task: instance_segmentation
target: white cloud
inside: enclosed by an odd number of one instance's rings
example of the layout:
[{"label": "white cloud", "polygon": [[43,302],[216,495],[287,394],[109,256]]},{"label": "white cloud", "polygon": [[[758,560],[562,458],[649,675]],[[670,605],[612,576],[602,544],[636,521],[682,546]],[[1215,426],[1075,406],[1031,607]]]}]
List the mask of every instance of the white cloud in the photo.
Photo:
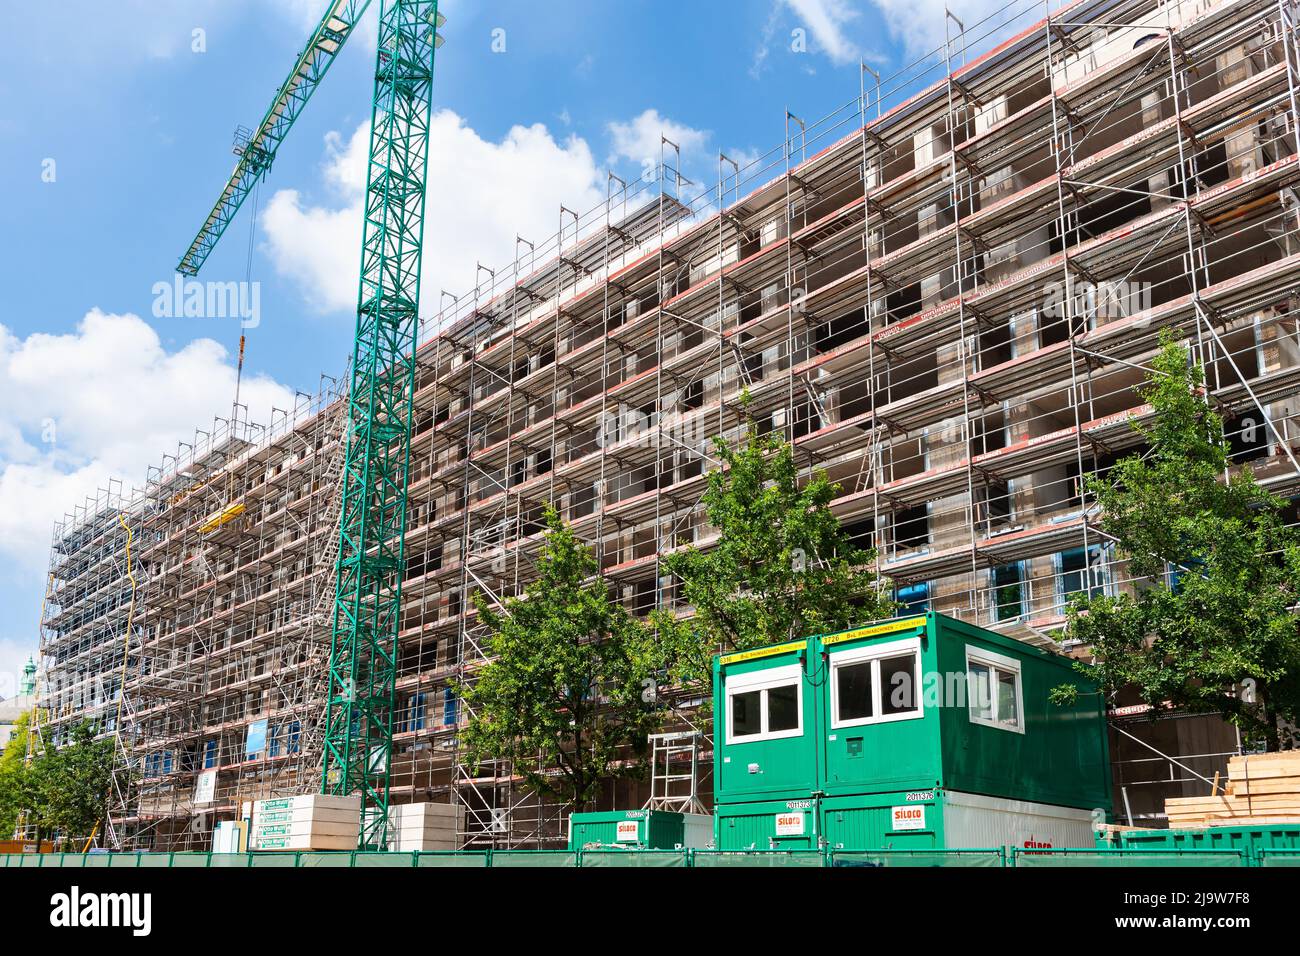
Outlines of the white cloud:
[{"label": "white cloud", "polygon": [[[136,315],[109,315],[97,309],[86,314],[73,333],[62,335],[35,333],[21,340],[0,325],[0,393],[7,397],[0,411],[0,558],[28,574],[45,568],[53,524],[112,475],[141,485],[148,465],[155,464],[181,440],[193,440],[194,428],[211,424],[214,415],[228,415],[234,395],[235,370],[224,347],[205,337],[169,353],[155,330]],[[253,421],[267,422],[271,407],[292,408],[293,391],[263,376],[245,376],[240,395]]]},{"label": "white cloud", "polygon": [[[483,138],[452,111],[442,110],[432,117],[424,241],[423,314],[437,310],[440,288],[460,295],[473,288],[477,262],[494,269],[514,259],[516,234],[540,246],[559,229],[559,205],[585,212],[605,198],[605,180],[586,142],[577,136],[557,141],[543,124],[513,126],[498,143]],[[321,311],[354,309],[356,303],[362,197],[370,125],[364,124],[347,139],[336,133],[327,137],[323,177],[335,195],[331,204],[310,205],[297,190],[281,190],[273,196],[262,215],[267,251],[278,272],[294,281],[308,301]]]},{"label": "white cloud", "polygon": [[782,3],[778,0],[772,6],[764,26],[749,69],[749,75],[756,80],[760,78],[767,61],[779,21]]},{"label": "white cloud", "polygon": [[278,273],[293,278],[308,304],[321,311],[354,309],[357,300],[361,212],[360,200],[340,208],[305,207],[297,190],[281,190],[276,192],[261,214],[263,228],[267,237],[268,251]]},{"label": "white cloud", "polygon": [[[73,333],[58,335],[36,333],[20,339],[0,324],[0,490],[0,608],[0,696],[13,696],[21,666],[37,649],[39,615],[54,524],[112,478],[142,486],[148,467],[218,415],[228,416],[234,394],[235,370],[225,349],[212,339],[200,338],[175,351],[166,350],[154,329],[134,314],[114,315],[95,309],[85,315]],[[248,405],[251,421],[268,422],[271,407],[292,408],[293,391],[263,376],[245,374],[240,400]]]},{"label": "white cloud", "polygon": [[0,501],[5,512],[0,518],[0,534],[4,538],[3,551],[7,560],[16,561],[30,574],[46,566],[54,523],[75,506],[82,504],[87,496],[115,475],[100,461],[67,471],[51,460],[38,464],[5,464],[0,471]]},{"label": "white cloud", "polygon": [[846,0],[783,0],[811,33],[821,50],[838,66],[858,62],[862,54],[856,43],[847,36],[846,29],[851,22],[860,16],[860,12],[852,7]]},{"label": "white cloud", "polygon": [[[610,122],[607,127],[611,140],[611,164],[623,159],[653,169],[660,159],[661,137],[665,137],[681,148],[683,168],[687,166],[696,155],[707,146],[711,135],[708,131],[695,129],[662,116],[651,107],[627,122]],[[671,147],[664,145],[665,162],[671,162],[672,155]]]}]

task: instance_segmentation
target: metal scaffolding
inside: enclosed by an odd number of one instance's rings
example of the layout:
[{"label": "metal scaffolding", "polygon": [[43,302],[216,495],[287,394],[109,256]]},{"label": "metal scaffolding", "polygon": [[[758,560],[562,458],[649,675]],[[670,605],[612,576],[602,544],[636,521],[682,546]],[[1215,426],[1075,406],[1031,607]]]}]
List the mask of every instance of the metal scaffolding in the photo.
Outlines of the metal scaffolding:
[{"label": "metal scaffolding", "polygon": [[[338,512],[342,419],[338,384],[325,378],[319,396],[298,395],[294,411],[276,410],[268,427],[249,423],[240,407],[150,470],[146,486],[128,495],[113,489],[56,529],[51,584],[42,636],[42,737],[57,743],[83,718],[118,741],[118,759],[105,829],[106,843],[115,848],[206,848],[214,820],[235,818],[242,801],[309,790],[319,781],[323,706]],[[214,776],[211,796],[196,803],[197,778],[210,771]]]}]

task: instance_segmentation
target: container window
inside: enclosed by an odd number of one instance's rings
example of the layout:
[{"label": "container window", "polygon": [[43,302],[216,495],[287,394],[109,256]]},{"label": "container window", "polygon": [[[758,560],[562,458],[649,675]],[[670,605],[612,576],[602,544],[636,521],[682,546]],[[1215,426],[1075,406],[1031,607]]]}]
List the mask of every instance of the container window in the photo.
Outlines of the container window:
[{"label": "container window", "polygon": [[979,648],[967,646],[968,712],[972,722],[1024,734],[1021,670],[1020,662],[1016,659]]},{"label": "container window", "polygon": [[979,721],[992,721],[994,713],[992,698],[990,691],[992,668],[987,665],[972,661],[968,665],[969,682],[968,695],[971,718]]},{"label": "container window", "polygon": [[1015,725],[1019,724],[1018,690],[1019,674],[998,670],[997,716],[1000,722]]},{"label": "container window", "polygon": [[832,651],[830,657],[832,671],[831,692],[831,727],[840,727],[922,717],[922,703],[918,678],[920,649],[919,637],[879,645]]},{"label": "container window", "polygon": [[853,720],[870,717],[874,714],[871,682],[872,664],[867,661],[838,667],[836,673],[838,700],[838,708],[837,719],[842,720]]},{"label": "container window", "polygon": [[910,653],[906,655],[882,659],[880,663],[882,694],[882,714],[886,715],[907,713],[915,710],[919,704],[915,676],[915,655]]},{"label": "container window", "polygon": [[781,731],[797,729],[799,725],[798,705],[798,687],[794,683],[772,688],[767,691],[768,715],[768,730],[773,731]]},{"label": "container window", "polygon": [[761,720],[761,690],[751,692],[734,694],[731,699],[732,725],[732,737],[755,735],[762,733]]},{"label": "container window", "polygon": [[802,668],[798,664],[765,671],[759,671],[728,678],[726,686],[726,696],[728,712],[727,724],[729,740],[743,742],[797,736],[802,733]]}]

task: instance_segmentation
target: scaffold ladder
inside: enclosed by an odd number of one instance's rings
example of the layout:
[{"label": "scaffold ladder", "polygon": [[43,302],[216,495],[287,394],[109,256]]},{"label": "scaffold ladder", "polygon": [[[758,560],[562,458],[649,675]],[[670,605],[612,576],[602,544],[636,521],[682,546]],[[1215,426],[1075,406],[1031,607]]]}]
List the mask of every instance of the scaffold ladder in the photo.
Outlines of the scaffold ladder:
[{"label": "scaffold ladder", "polygon": [[698,795],[698,777],[701,734],[696,730],[652,734],[648,738],[651,748],[651,794],[644,808],[686,813],[707,813]]}]

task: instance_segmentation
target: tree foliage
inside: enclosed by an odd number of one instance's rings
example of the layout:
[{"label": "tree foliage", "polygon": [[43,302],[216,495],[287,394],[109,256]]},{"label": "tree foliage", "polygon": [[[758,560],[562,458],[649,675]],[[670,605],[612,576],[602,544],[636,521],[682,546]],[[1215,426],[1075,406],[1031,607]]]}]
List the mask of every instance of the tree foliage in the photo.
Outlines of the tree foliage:
[{"label": "tree foliage", "polygon": [[26,712],[19,716],[12,729],[12,733],[0,758],[0,839],[7,839],[16,826],[19,815],[29,802],[27,787],[26,760],[31,712]]},{"label": "tree foliage", "polygon": [[1097,663],[1083,666],[1109,693],[1132,684],[1157,711],[1168,706],[1198,712],[1218,712],[1242,730],[1244,738],[1275,751],[1285,742],[1282,726],[1300,717],[1300,631],[1294,611],[1300,579],[1300,535],[1285,525],[1281,512],[1284,502],[1258,485],[1249,467],[1231,468],[1221,420],[1205,400],[1203,370],[1190,360],[1184,347],[1166,333],[1153,366],[1155,372],[1139,392],[1155,411],[1153,426],[1134,424],[1149,444],[1149,452],[1121,459],[1106,478],[1088,480],[1101,514],[1100,526],[1128,561],[1131,575],[1140,581],[1137,593],[1077,599],[1069,609],[1068,632],[1092,646]]},{"label": "tree foliage", "polygon": [[42,833],[60,832],[66,837],[88,837],[105,816],[114,762],[113,742],[111,738],[96,740],[93,724],[85,721],[72,730],[72,740],[57,748],[46,748],[31,765],[32,820]]},{"label": "tree foliage", "polygon": [[807,635],[844,629],[862,621],[890,616],[897,606],[870,567],[875,553],[855,546],[829,507],[840,488],[819,471],[801,485],[791,445],[779,434],[760,435],[752,426],[734,448],[720,437],[713,442],[722,466],[710,472],[702,503],[709,522],[719,535],[715,546],[706,552],[693,547],[664,556],[664,567],[682,581],[685,601],[696,609],[695,618],[679,623],[660,611],[653,618],[672,653],[677,674],[684,679],[707,678],[711,653],[759,646]]},{"label": "tree foliage", "polygon": [[652,694],[643,702],[643,686],[662,665],[652,631],[610,598],[593,555],[550,508],[545,515],[547,530],[537,565],[538,579],[526,587],[523,597],[507,599],[504,610],[494,607],[481,593],[474,596],[481,622],[491,629],[488,664],[459,688],[471,716],[461,738],[472,762],[508,758],[533,789],[580,807],[591,801],[602,778],[643,773],[638,761],[623,762],[623,756],[645,754],[647,734],[656,728],[662,716]]},{"label": "tree foliage", "polygon": [[88,721],[73,728],[70,741],[58,747],[48,747],[38,752],[30,763],[26,762],[27,714],[22,720],[22,737],[15,733],[0,762],[0,832],[11,832],[19,812],[27,824],[35,826],[41,839],[60,833],[65,840],[88,837],[105,817],[114,761],[112,738],[96,740],[94,726]]}]

